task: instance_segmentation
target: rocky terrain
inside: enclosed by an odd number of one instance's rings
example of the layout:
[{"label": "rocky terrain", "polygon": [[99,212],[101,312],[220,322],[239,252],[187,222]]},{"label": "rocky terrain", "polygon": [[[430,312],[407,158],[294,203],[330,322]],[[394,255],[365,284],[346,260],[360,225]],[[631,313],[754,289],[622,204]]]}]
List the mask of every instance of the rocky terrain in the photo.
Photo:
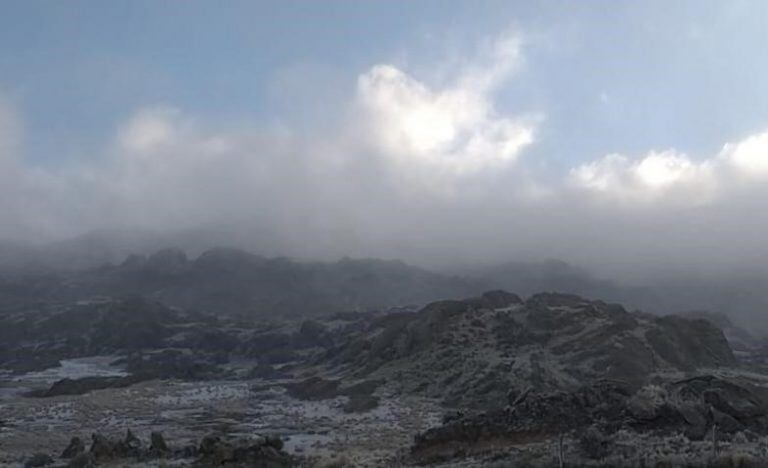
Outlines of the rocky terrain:
[{"label": "rocky terrain", "polygon": [[582,299],[578,296],[546,293],[535,295],[525,301],[510,293],[495,291],[483,294],[480,298],[461,301],[443,301],[432,303],[416,313],[391,314],[374,319],[367,330],[326,353],[326,359],[331,369],[353,375],[397,381],[405,394],[416,393],[442,399],[447,406],[488,408],[504,404],[507,395],[531,388],[542,390],[570,389],[596,379],[617,379],[634,388],[666,375],[680,375],[697,369],[735,366],[736,360],[721,330],[706,320],[656,316],[628,312],[620,306]]},{"label": "rocky terrain", "polygon": [[398,306],[410,306],[448,297],[465,297],[482,289],[479,282],[430,272],[398,261],[344,259],[333,263],[303,263],[284,258],[268,258],[229,248],[210,249],[192,260],[180,249],[171,248],[160,250],[150,255],[131,255],[118,264],[105,264],[97,268],[75,271],[52,270],[48,272],[0,276],[0,304],[5,309],[28,301],[62,302],[69,303],[95,297],[120,297],[136,295],[160,302],[168,306],[218,315],[236,315],[248,318],[262,319],[271,317],[298,318],[315,316],[350,310],[380,310]]},{"label": "rocky terrain", "polygon": [[[526,298],[501,290],[426,303],[445,286],[443,280],[395,263],[347,261],[303,266],[283,260],[269,260],[229,250],[213,250],[191,261],[179,251],[165,250],[150,257],[132,257],[119,265],[62,276],[5,277],[0,294],[0,466],[393,466],[423,464],[454,466],[636,466],[759,463],[768,459],[768,378],[763,341],[715,314],[703,312],[667,317],[627,310],[623,306],[563,293],[536,293]],[[321,306],[298,313],[297,307],[314,296]],[[390,290],[402,290],[390,300],[393,308],[385,308]],[[297,302],[280,302],[295,293]]]},{"label": "rocky terrain", "polygon": [[218,314],[227,313],[259,318],[279,316],[306,317],[348,310],[385,310],[391,307],[419,305],[442,299],[460,299],[495,289],[504,289],[528,296],[544,291],[557,291],[619,303],[631,310],[639,309],[661,314],[716,311],[729,317],[734,325],[768,334],[768,323],[758,312],[768,307],[768,273],[761,271],[729,272],[703,277],[693,272],[633,279],[606,278],[564,261],[514,262],[469,266],[444,266],[436,270],[428,270],[401,262],[372,259],[343,259],[339,261],[311,261],[259,255],[235,248],[210,248],[211,245],[253,245],[210,232],[193,232],[162,235],[125,231],[103,231],[52,244],[29,246],[0,243],[0,307],[30,300],[69,302],[87,297],[137,294],[174,306]]}]

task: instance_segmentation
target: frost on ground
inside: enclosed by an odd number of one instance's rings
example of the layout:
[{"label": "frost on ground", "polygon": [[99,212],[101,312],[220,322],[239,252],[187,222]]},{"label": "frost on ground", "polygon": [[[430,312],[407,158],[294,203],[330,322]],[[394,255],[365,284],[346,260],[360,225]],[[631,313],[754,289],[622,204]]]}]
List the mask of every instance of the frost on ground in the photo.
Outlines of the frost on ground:
[{"label": "frost on ground", "polygon": [[301,401],[288,396],[284,389],[259,381],[190,382],[153,380],[127,388],[98,390],[84,396],[59,396],[45,399],[25,398],[19,395],[6,399],[1,411],[5,426],[0,441],[0,465],[17,462],[36,452],[60,453],[74,435],[88,441],[93,432],[121,437],[128,428],[139,435],[160,430],[172,446],[194,444],[209,433],[243,434],[278,434],[284,439],[286,451],[312,459],[329,458],[341,452],[360,465],[375,466],[398,457],[398,452],[407,448],[415,434],[439,422],[440,408],[431,400],[420,398],[399,398],[382,394],[380,407],[363,414],[347,414],[342,409],[348,397],[317,401]]}]

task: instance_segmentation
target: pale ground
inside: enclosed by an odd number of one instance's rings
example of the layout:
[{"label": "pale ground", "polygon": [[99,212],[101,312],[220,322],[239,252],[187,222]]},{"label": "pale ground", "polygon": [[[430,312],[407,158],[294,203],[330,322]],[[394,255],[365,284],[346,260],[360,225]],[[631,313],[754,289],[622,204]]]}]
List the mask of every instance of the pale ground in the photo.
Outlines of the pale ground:
[{"label": "pale ground", "polygon": [[147,443],[150,431],[161,431],[172,448],[196,443],[206,434],[223,431],[230,434],[279,434],[284,437],[286,451],[312,458],[343,454],[361,466],[384,466],[393,464],[411,443],[416,433],[439,423],[442,412],[434,401],[421,398],[394,398],[382,387],[376,394],[382,398],[380,407],[364,414],[345,414],[342,410],[346,397],[306,403],[289,397],[282,388],[263,381],[210,381],[206,382],[148,381],[128,388],[98,390],[82,396],[61,396],[42,399],[21,397],[18,393],[68,376],[81,377],[87,375],[121,375],[121,370],[109,367],[110,356],[65,362],[61,368],[12,378],[0,376],[0,438],[0,466],[14,466],[35,452],[45,452],[55,457],[66,447],[71,437],[78,436],[88,443],[94,431],[114,437],[123,437],[128,428]]}]

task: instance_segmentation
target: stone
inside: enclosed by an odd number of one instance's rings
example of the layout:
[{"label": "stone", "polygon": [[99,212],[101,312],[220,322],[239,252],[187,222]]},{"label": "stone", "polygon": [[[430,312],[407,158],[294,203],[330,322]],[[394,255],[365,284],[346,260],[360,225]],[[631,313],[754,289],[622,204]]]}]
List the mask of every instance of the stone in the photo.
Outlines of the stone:
[{"label": "stone", "polygon": [[162,433],[158,432],[152,432],[150,436],[150,452],[159,455],[167,453],[169,450]]},{"label": "stone", "polygon": [[85,444],[79,437],[76,436],[71,438],[69,445],[65,448],[61,455],[61,458],[68,459],[74,458],[80,454],[84,453],[86,449]]},{"label": "stone", "polygon": [[90,449],[90,453],[96,461],[108,460],[113,459],[116,455],[116,448],[114,443],[104,436],[100,434],[94,433],[92,436],[92,444]]},{"label": "stone", "polygon": [[265,445],[272,447],[278,450],[282,450],[284,444],[280,436],[276,435],[268,435],[265,441]]}]

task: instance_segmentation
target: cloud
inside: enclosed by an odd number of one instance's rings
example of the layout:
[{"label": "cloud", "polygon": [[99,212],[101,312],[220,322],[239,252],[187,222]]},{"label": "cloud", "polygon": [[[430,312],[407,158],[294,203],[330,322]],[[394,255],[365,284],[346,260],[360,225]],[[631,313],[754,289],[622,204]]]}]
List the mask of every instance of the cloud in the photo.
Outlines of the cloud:
[{"label": "cloud", "polygon": [[724,144],[720,152],[707,158],[696,160],[690,156],[672,149],[661,151],[651,151],[643,157],[634,159],[620,154],[611,154],[571,169],[569,178],[572,185],[603,199],[625,204],[652,204],[671,203],[675,205],[694,206],[718,203],[738,192],[753,190],[760,194],[764,191],[762,183],[768,181],[768,131],[745,137],[737,142]]},{"label": "cloud", "polygon": [[768,177],[768,131],[750,136],[737,143],[724,145],[719,157],[726,164],[734,168],[743,175],[749,178],[759,180],[763,180]]},{"label": "cloud", "polygon": [[434,89],[390,64],[377,64],[359,77],[357,87],[357,102],[361,116],[371,137],[370,143],[395,163],[412,171],[424,171],[447,179],[448,183],[487,169],[497,169],[516,162],[524,148],[533,143],[537,118],[532,116],[513,117],[500,115],[493,106],[493,94],[501,83],[510,78],[520,61],[520,41],[517,36],[505,35],[493,42],[474,63],[468,64],[448,86]]},{"label": "cloud", "polygon": [[[516,166],[524,148],[533,142],[537,119],[529,116],[501,114],[494,106],[494,95],[521,64],[521,44],[518,36],[506,34],[482,44],[474,57],[463,60],[451,78],[440,85],[430,84],[391,64],[381,63],[361,72],[348,102],[339,102],[333,114],[338,116],[334,125],[323,122],[323,133],[303,132],[292,127],[217,123],[170,106],[148,106],[136,110],[117,129],[100,156],[55,168],[23,162],[23,147],[6,143],[6,160],[18,161],[14,184],[4,187],[5,222],[0,228],[0,238],[45,240],[103,228],[182,229],[215,225],[237,226],[269,235],[280,243],[280,253],[292,255],[410,255],[419,250],[451,248],[456,240],[450,227],[454,216],[461,216],[493,190],[486,175],[503,173]],[[0,135],[21,133],[15,128]]]},{"label": "cloud", "polygon": [[620,154],[610,154],[600,159],[578,166],[570,171],[570,181],[575,186],[612,201],[625,204],[654,203],[662,199],[679,198],[681,202],[696,204],[704,203],[713,198],[717,183],[714,165],[708,161],[700,163],[695,162],[687,155],[672,149],[660,152],[652,151],[642,158],[635,160]]},{"label": "cloud", "polygon": [[120,129],[118,137],[119,145],[129,152],[137,154],[146,154],[162,150],[163,146],[174,139],[177,125],[176,119],[181,115],[178,110],[170,108],[152,108],[141,110],[135,115]]},{"label": "cloud", "polygon": [[345,255],[397,257],[424,263],[559,258],[591,266],[622,263],[627,269],[648,268],[665,262],[710,267],[732,261],[743,265],[768,259],[768,250],[761,235],[768,226],[768,216],[760,205],[768,194],[768,130],[726,144],[714,155],[692,155],[676,149],[652,150],[636,156],[614,152],[541,177],[527,149],[539,139],[542,111],[501,112],[494,103],[502,85],[514,86],[515,73],[523,64],[523,46],[517,35],[503,35],[481,47],[475,56],[463,61],[450,78],[436,84],[390,63],[381,63],[361,71],[348,99],[326,113],[340,116],[313,132],[284,125],[226,124],[168,106],[144,106],[127,117],[104,147],[102,156],[54,168],[25,161],[21,120],[9,101],[0,101],[0,238],[49,240],[103,228],[187,229],[202,226],[230,226],[253,240],[247,247],[273,254],[330,257]]}]

